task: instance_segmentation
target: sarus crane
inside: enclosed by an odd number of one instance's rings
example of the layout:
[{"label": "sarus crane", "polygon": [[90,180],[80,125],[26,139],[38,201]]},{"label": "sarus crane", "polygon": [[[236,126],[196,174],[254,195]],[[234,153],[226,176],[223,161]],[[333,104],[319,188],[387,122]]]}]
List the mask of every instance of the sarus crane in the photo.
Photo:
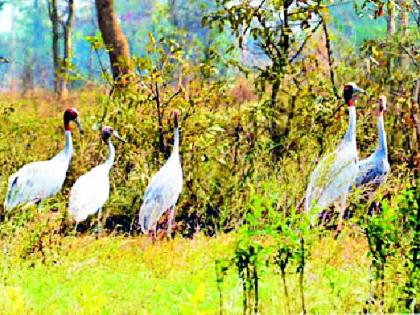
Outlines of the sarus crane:
[{"label": "sarus crane", "polygon": [[78,178],[71,189],[69,204],[69,216],[76,221],[76,230],[77,228],[77,224],[87,219],[88,216],[98,212],[98,232],[102,207],[109,198],[110,186],[109,173],[114,163],[115,155],[115,148],[110,139],[112,135],[119,140],[125,142],[125,140],[119,136],[117,132],[110,127],[104,126],[101,132],[101,137],[105,144],[107,144],[109,149],[109,156],[105,162],[95,167],[85,174]]},{"label": "sarus crane", "polygon": [[169,158],[163,166],[153,177],[148,185],[144,196],[144,200],[139,213],[139,223],[141,228],[144,233],[153,232],[156,234],[157,224],[160,218],[165,212],[169,211],[169,217],[167,225],[167,234],[170,235],[174,218],[175,207],[180,194],[182,190],[183,181],[183,177],[179,153],[179,129],[178,125],[179,115],[179,111],[175,110],[172,113],[174,120],[174,143],[172,152]]},{"label": "sarus crane", "polygon": [[8,184],[8,189],[4,206],[6,210],[10,210],[20,205],[25,204],[28,206],[32,204],[38,204],[45,199],[55,195],[60,191],[65,180],[67,171],[71,160],[73,151],[72,146],[72,133],[70,123],[74,122],[82,133],[83,131],[79,119],[79,112],[72,107],[67,109],[64,113],[65,145],[64,149],[55,156],[49,160],[33,162],[25,165],[15,173],[9,177]]},{"label": "sarus crane", "polygon": [[377,118],[378,140],[378,144],[376,150],[372,155],[358,163],[358,173],[356,179],[356,186],[371,185],[378,186],[385,181],[390,169],[388,160],[387,143],[383,117],[384,111],[386,111],[387,105],[387,101],[386,96],[381,95],[378,101]]},{"label": "sarus crane", "polygon": [[340,199],[339,221],[337,227],[338,233],[342,228],[342,221],[346,206],[347,195],[350,188],[354,185],[358,169],[358,156],[356,144],[356,94],[365,92],[354,83],[351,82],[344,86],[344,99],[349,111],[349,123],[347,131],[337,148],[331,153],[322,158],[310,177],[309,184],[306,191],[305,210],[309,213],[315,209],[319,212],[324,209],[332,203]]}]

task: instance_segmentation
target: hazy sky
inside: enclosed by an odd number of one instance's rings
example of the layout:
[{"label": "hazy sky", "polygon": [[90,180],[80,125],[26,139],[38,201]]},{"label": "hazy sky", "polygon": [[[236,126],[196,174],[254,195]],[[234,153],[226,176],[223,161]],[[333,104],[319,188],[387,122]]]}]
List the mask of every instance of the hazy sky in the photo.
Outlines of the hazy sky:
[{"label": "hazy sky", "polygon": [[12,14],[12,6],[5,4],[0,12],[0,32],[9,32],[11,29],[12,24],[11,26],[12,18],[11,20]]},{"label": "hazy sky", "polygon": [[[0,12],[0,33],[9,32],[12,30],[12,20],[13,6],[10,4],[5,4]],[[80,0],[75,3],[75,10],[80,12],[81,9],[88,8],[92,5],[91,1],[81,0]],[[86,11],[89,12],[91,11]]]}]

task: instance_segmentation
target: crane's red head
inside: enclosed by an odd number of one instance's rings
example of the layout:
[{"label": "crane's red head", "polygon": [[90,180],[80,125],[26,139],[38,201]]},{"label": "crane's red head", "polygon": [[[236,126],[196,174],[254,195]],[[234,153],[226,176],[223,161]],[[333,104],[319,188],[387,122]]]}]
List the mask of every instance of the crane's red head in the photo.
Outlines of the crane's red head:
[{"label": "crane's red head", "polygon": [[79,112],[73,107],[69,107],[64,113],[64,127],[66,131],[71,131],[70,122],[72,121],[76,124],[82,134],[83,132],[83,130],[79,120]]},{"label": "crane's red head", "polygon": [[382,95],[379,97],[378,104],[378,114],[380,115],[384,113],[387,109],[387,100],[386,96]]},{"label": "crane's red head", "polygon": [[174,124],[175,128],[178,128],[179,124],[180,111],[176,109],[172,111],[172,114],[174,118]]},{"label": "crane's red head", "polygon": [[357,86],[354,82],[350,82],[344,86],[344,90],[343,94],[346,104],[350,106],[354,106],[354,97],[359,93],[365,93],[365,91]]},{"label": "crane's red head", "polygon": [[109,139],[113,134],[114,131],[112,127],[106,126],[105,125],[102,129],[101,134],[102,140],[106,143],[108,144],[109,140]]},{"label": "crane's red head", "polygon": [[119,140],[123,142],[125,142],[127,141],[120,136],[119,136],[118,132],[113,129],[112,127],[108,126],[104,126],[101,131],[101,136],[103,141],[107,144],[108,144],[111,136],[113,136]]}]

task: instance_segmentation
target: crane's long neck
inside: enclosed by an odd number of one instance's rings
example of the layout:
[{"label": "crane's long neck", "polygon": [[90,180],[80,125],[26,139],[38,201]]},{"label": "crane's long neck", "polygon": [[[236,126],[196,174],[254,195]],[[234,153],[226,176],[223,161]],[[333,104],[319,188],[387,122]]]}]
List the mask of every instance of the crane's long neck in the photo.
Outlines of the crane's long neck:
[{"label": "crane's long neck", "polygon": [[172,154],[176,154],[179,155],[179,129],[177,126],[174,131],[174,145],[173,149]]},{"label": "crane's long neck", "polygon": [[344,140],[347,141],[355,141],[356,135],[356,111],[355,107],[352,102],[350,106],[349,107],[349,123],[347,131],[344,137]]},{"label": "crane's long neck", "polygon": [[109,154],[108,158],[105,163],[110,169],[113,166],[115,158],[115,149],[111,141],[109,140],[108,144],[109,150]]},{"label": "crane's long neck", "polygon": [[377,118],[378,138],[379,142],[377,150],[377,152],[387,156],[387,143],[385,130],[384,126],[383,115],[384,114],[380,113]]},{"label": "crane's long neck", "polygon": [[70,130],[66,130],[65,133],[65,140],[64,155],[68,161],[70,161],[72,156],[73,151],[72,140],[72,133]]}]

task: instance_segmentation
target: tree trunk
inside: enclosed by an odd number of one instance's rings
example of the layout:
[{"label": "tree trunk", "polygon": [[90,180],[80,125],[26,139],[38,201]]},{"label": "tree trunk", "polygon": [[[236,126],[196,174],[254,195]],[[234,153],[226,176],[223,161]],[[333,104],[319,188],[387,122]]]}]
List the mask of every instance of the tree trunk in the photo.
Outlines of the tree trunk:
[{"label": "tree trunk", "polygon": [[[396,30],[396,26],[395,21],[396,20],[395,5],[393,1],[388,1],[387,6],[387,14],[386,18],[387,26],[387,36],[388,40],[391,40],[394,35]],[[390,54],[387,59],[387,71],[390,76],[393,69],[394,61],[394,59]]]},{"label": "tree trunk", "polygon": [[39,0],[33,0],[33,10],[34,10],[32,23],[33,30],[33,34],[37,34],[39,36],[33,36],[32,45],[33,49],[32,58],[32,74],[33,80],[32,85],[33,89],[37,84],[36,78],[38,77],[41,71],[40,66],[40,56],[41,46],[43,42],[42,33],[43,35],[42,28],[42,24],[41,15],[39,12]]},{"label": "tree trunk", "polygon": [[396,28],[395,20],[396,16],[395,11],[395,7],[393,1],[389,1],[388,6],[386,21],[387,21],[387,32],[388,38],[394,35]]},{"label": "tree trunk", "polygon": [[409,18],[407,8],[407,4],[406,0],[399,0],[399,3],[400,9],[398,21],[399,23],[398,28],[401,33],[403,36],[407,35],[407,31],[409,24]]},{"label": "tree trunk", "polygon": [[280,143],[280,136],[277,123],[277,112],[278,114],[277,101],[278,93],[280,89],[280,79],[276,79],[273,83],[272,86],[270,104],[270,123],[269,130],[271,138],[272,141],[274,145],[273,154],[273,158],[276,162],[278,160],[280,152],[279,141]]},{"label": "tree trunk", "polygon": [[[91,82],[93,82],[95,78],[94,69],[94,55],[93,57],[94,50],[93,45],[90,45],[89,60],[89,68],[88,66],[89,71],[88,76],[88,80]],[[89,36],[94,37],[95,37],[95,31],[98,27],[96,21],[97,20],[96,15],[96,11],[95,6],[94,4],[90,6],[91,10],[91,22],[94,29],[93,33]]]},{"label": "tree trunk", "polygon": [[169,0],[168,3],[170,13],[172,21],[172,23],[175,27],[179,27],[179,22],[177,12],[177,5],[176,0]]},{"label": "tree trunk", "polygon": [[68,79],[70,75],[69,70],[71,62],[72,52],[72,47],[71,34],[74,21],[74,0],[67,0],[67,20],[61,23],[62,25],[64,36],[63,55],[62,66],[61,64],[60,74],[61,78],[60,83],[61,85],[59,90],[60,92],[60,97],[66,97],[68,94]]},{"label": "tree trunk", "polygon": [[[17,84],[16,80],[17,66],[15,62],[11,62],[10,67],[10,74],[9,81],[10,91],[14,94],[17,90]],[[12,61],[17,59],[17,53],[18,53],[16,48],[17,46],[17,32],[11,32],[11,36],[9,44],[12,50],[11,51],[10,60],[13,60]],[[17,9],[14,5],[12,10],[11,17],[11,21],[12,29],[13,29],[17,26],[16,19],[17,13],[16,15]],[[4,62],[4,58],[3,57],[2,62]]]},{"label": "tree trunk", "polygon": [[[399,33],[402,37],[402,39],[407,36],[407,32],[409,24],[409,19],[406,0],[399,0],[400,12],[399,11],[398,27]],[[400,56],[400,61],[401,67],[403,70],[407,70],[409,66],[410,60],[409,62],[409,57],[406,52],[402,52]]]},{"label": "tree trunk", "polygon": [[109,55],[113,77],[114,79],[119,85],[126,86],[127,83],[122,82],[123,76],[132,73],[132,67],[130,58],[130,54],[128,42],[122,31],[115,12],[113,0],[95,0],[99,26],[105,45],[109,51]]},{"label": "tree trunk", "polygon": [[59,43],[59,24],[57,4],[57,0],[49,0],[48,5],[48,9],[50,20],[52,24],[52,47],[53,59],[54,81],[54,91],[59,97],[61,94],[61,83],[60,68],[61,60],[60,62]]},{"label": "tree trunk", "polygon": [[32,58],[28,50],[24,50],[24,65],[21,82],[22,80],[22,95],[25,96],[29,91],[33,90],[33,73],[32,62],[31,64]]}]

